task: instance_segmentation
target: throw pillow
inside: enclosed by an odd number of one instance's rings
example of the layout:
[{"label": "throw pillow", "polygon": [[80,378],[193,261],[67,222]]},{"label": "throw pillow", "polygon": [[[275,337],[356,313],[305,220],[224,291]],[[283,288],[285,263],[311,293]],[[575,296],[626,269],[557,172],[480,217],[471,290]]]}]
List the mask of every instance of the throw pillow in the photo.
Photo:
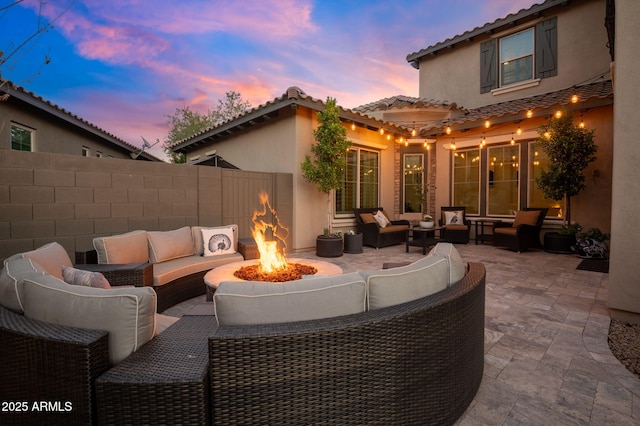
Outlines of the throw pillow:
[{"label": "throw pillow", "polygon": [[232,228],[213,228],[211,229],[202,229],[202,233],[204,248],[203,256],[213,256],[236,253],[235,252],[233,241],[234,241],[234,234]]},{"label": "throw pillow", "polygon": [[42,246],[35,250],[20,254],[23,259],[30,259],[40,266],[45,271],[51,275],[62,280],[61,267],[65,265],[71,267],[72,263],[67,252],[66,251],[63,246],[56,242],[53,242]]},{"label": "throw pillow", "polygon": [[463,211],[445,211],[445,225],[464,225],[463,216]]},{"label": "throw pillow", "polygon": [[361,212],[360,217],[365,224],[372,223],[376,223],[376,221],[373,215],[373,213],[362,213]]},{"label": "throw pillow", "polygon": [[375,213],[374,218],[380,227],[383,228],[387,226],[390,222],[389,221],[382,211],[381,212],[380,210]]},{"label": "throw pillow", "polygon": [[517,227],[522,224],[527,225],[535,226],[536,225],[541,212],[536,210],[532,210],[528,211],[521,210],[517,212],[512,226]]},{"label": "throw pillow", "polygon": [[149,261],[149,250],[146,231],[137,230],[123,234],[106,237],[98,237],[93,240],[94,247],[97,252],[99,264],[117,264],[140,263],[145,263]]},{"label": "throw pillow", "polygon": [[190,227],[184,227],[170,231],[151,231],[147,232],[147,236],[149,245],[150,263],[156,263],[193,255],[195,251],[193,238]]},{"label": "throw pillow", "polygon": [[106,289],[110,289],[111,287],[108,281],[102,273],[80,270],[72,267],[62,266],[62,275],[65,282],[69,284],[89,287]]}]

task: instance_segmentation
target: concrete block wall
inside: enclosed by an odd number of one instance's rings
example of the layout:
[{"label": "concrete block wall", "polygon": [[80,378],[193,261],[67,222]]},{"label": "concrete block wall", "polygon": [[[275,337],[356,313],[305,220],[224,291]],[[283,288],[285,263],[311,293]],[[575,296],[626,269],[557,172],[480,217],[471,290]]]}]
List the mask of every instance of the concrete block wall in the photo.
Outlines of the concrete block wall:
[{"label": "concrete block wall", "polygon": [[266,191],[283,211],[278,211],[279,216],[292,219],[292,175],[226,170],[205,166],[193,166],[104,158],[91,158],[62,154],[0,150],[0,261],[16,253],[32,250],[52,241],[60,242],[72,256],[75,251],[91,248],[93,239],[97,236],[117,234],[139,229],[152,230],[169,230],[191,225],[214,226],[236,223],[240,226],[240,236],[250,236],[252,211],[259,206],[259,191]]}]

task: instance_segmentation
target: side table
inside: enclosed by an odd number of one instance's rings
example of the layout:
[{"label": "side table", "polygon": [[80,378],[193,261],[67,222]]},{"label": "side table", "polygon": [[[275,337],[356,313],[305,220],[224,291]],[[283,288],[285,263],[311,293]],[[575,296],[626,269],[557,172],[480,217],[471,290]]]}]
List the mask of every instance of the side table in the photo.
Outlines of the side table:
[{"label": "side table", "polygon": [[426,255],[426,251],[427,247],[436,245],[439,240],[434,233],[438,232],[439,234],[443,227],[424,228],[418,227],[413,227],[406,230],[406,252],[409,252],[409,246],[422,247],[423,255]]},{"label": "side table", "polygon": [[490,225],[490,228],[493,228],[493,224],[501,222],[501,220],[497,219],[468,219],[475,224],[475,243],[477,246],[480,241],[484,244],[485,241],[493,242],[493,234],[485,232],[485,225]]}]

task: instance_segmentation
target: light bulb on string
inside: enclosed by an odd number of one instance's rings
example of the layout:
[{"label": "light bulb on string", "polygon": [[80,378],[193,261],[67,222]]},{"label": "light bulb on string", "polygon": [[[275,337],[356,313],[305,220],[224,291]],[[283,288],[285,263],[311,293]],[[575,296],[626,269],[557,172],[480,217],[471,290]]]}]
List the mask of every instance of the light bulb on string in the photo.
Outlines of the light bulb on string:
[{"label": "light bulb on string", "polygon": [[351,130],[354,131],[356,128],[355,122],[352,122],[351,126]]},{"label": "light bulb on string", "polygon": [[577,103],[579,99],[578,95],[577,94],[573,94],[571,98],[571,103]]},{"label": "light bulb on string", "polygon": [[450,144],[450,149],[455,151],[456,149],[455,138],[453,138],[452,142]]},{"label": "light bulb on string", "polygon": [[579,128],[584,129],[585,127],[584,119],[583,118],[583,114],[581,114],[581,119],[579,124]]},{"label": "light bulb on string", "polygon": [[384,135],[385,131],[383,128],[380,128],[379,131],[380,135]]},{"label": "light bulb on string", "polygon": [[528,109],[526,114],[527,118],[532,118],[533,116],[533,111],[530,109]]},{"label": "light bulb on string", "polygon": [[510,143],[511,145],[515,145],[515,140],[512,132],[512,135]]},{"label": "light bulb on string", "polygon": [[447,135],[451,134],[452,130],[450,126],[447,126],[446,129],[446,133]]},{"label": "light bulb on string", "polygon": [[521,127],[518,127],[517,131],[516,132],[516,133],[518,136],[522,134],[522,130]]}]

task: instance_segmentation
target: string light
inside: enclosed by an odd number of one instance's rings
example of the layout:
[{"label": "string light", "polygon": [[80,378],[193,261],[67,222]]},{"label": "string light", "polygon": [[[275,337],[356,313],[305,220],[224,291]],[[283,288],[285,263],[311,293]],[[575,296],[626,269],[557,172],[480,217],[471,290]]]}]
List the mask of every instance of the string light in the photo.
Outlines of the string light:
[{"label": "string light", "polygon": [[413,128],[411,132],[411,136],[414,137],[417,135],[417,131],[415,125],[415,120],[413,123]]},{"label": "string light", "polygon": [[355,122],[352,122],[351,129],[353,132],[356,128]]},{"label": "string light", "polygon": [[575,103],[574,104],[578,102],[579,98],[577,94],[573,94],[571,98],[571,103]]},{"label": "string light", "polygon": [[456,149],[455,138],[453,138],[452,142],[450,144],[450,149],[455,151]]},{"label": "string light", "polygon": [[526,114],[527,118],[532,118],[533,116],[533,111],[530,109],[528,109]]},{"label": "string light", "polygon": [[447,135],[451,134],[452,130],[450,126],[447,126],[446,129],[446,133]]},{"label": "string light", "polygon": [[486,120],[484,124],[485,128],[490,128],[491,124],[492,123],[488,120]]},{"label": "string light", "polygon": [[515,140],[512,132],[512,135],[510,143],[511,145],[515,145]]},{"label": "string light", "polygon": [[387,140],[391,140],[391,134],[387,134]]},{"label": "string light", "polygon": [[518,127],[517,131],[516,132],[516,133],[519,137],[522,133],[522,131],[521,127]]},{"label": "string light", "polygon": [[579,128],[585,128],[585,122],[584,124],[583,114],[581,114],[581,120],[579,124]]},{"label": "string light", "polygon": [[379,131],[380,135],[384,135],[385,131],[383,128],[380,128]]},{"label": "string light", "polygon": [[555,116],[558,120],[559,119],[562,117],[562,111],[558,110],[559,111],[556,111]]}]

